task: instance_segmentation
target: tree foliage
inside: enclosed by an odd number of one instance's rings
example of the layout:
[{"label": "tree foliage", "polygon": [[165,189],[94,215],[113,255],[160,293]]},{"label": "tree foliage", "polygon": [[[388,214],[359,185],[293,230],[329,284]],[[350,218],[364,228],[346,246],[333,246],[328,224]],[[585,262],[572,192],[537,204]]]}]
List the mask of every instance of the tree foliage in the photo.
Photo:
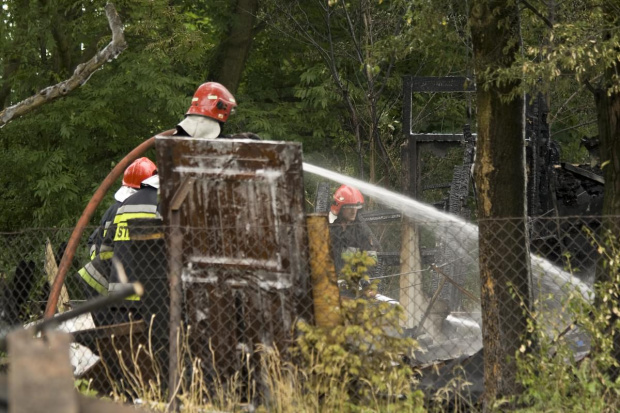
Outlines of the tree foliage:
[{"label": "tree foliage", "polygon": [[[300,1],[260,0],[257,5],[250,47],[236,94],[240,105],[225,132],[251,130],[266,139],[303,141],[306,159],[391,186],[399,186],[402,102],[402,76],[474,76],[473,57],[468,19],[470,3],[450,0],[376,0]],[[33,225],[72,225],[95,187],[120,157],[150,135],[172,127],[180,119],[197,84],[214,79],[223,61],[221,49],[238,17],[236,0],[200,1],[123,0],[115,3],[126,26],[125,34],[129,47],[119,59],[109,62],[76,93],[0,130],[3,161],[0,181],[6,194],[0,201],[4,213],[0,220],[1,230]],[[617,34],[612,23],[602,21],[602,8],[588,7],[587,2],[555,2],[552,11],[543,1],[532,1],[520,6],[521,39],[516,64],[494,74],[497,83],[515,77],[522,79],[522,91],[542,90],[549,97],[552,136],[563,144],[565,160],[585,161],[586,151],[578,146],[580,137],[596,135],[595,108],[587,87],[577,82],[588,78],[593,85],[600,77],[601,70],[612,58]],[[2,0],[3,16],[0,22],[0,103],[8,106],[65,77],[110,39],[103,11],[104,1],[93,2]],[[477,106],[463,94],[417,93],[413,98],[412,130],[419,132],[460,132],[464,123],[472,122],[467,113]],[[603,38],[598,28],[610,28],[611,38]]]},{"label": "tree foliage", "polygon": [[[3,213],[0,219],[0,229],[9,230],[36,225],[57,226],[73,224],[97,184],[106,176],[114,162],[151,135],[171,127],[180,119],[197,82],[195,76],[184,72],[204,56],[205,34],[184,25],[192,20],[192,16],[183,13],[183,6],[170,7],[167,2],[131,1],[116,5],[125,25],[125,37],[130,46],[120,59],[109,62],[76,92],[65,98],[47,105],[24,119],[16,120],[0,130],[0,141],[3,146],[0,179],[4,195],[0,201]],[[103,3],[79,4],[67,1],[57,3],[56,15],[47,13],[43,3],[5,1],[3,5],[2,36],[2,87],[7,89],[5,105],[15,103],[52,83],[63,79],[81,62],[89,59],[98,48],[109,41],[109,30],[102,12]],[[19,69],[8,74],[10,61],[19,60]],[[69,47],[63,52],[65,42]]]}]

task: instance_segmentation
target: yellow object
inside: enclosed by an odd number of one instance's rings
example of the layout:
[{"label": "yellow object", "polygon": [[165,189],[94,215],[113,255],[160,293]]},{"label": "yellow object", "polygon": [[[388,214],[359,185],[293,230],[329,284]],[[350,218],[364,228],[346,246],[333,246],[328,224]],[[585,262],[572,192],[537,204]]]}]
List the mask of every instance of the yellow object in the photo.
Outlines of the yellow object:
[{"label": "yellow object", "polygon": [[317,326],[331,328],[340,324],[340,296],[334,264],[330,251],[330,240],[327,214],[310,214],[307,218],[311,276],[315,321]]}]

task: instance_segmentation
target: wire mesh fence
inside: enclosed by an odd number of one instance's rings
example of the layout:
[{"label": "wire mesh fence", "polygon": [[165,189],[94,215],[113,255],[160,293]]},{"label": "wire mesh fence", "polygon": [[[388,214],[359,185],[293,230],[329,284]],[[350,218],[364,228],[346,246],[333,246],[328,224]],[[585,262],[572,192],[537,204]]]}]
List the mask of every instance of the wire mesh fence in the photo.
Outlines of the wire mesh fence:
[{"label": "wire mesh fence", "polygon": [[[129,222],[130,239],[115,243],[112,253],[92,255],[85,235],[66,278],[57,308],[61,313],[98,294],[110,294],[119,284],[138,281],[144,286],[145,293],[60,326],[73,333],[74,341],[71,357],[75,376],[93,381],[91,386],[106,395],[114,390],[136,395],[135,386],[153,386],[163,393],[191,391],[178,383],[189,376],[211,389],[215,383],[252,378],[259,392],[261,380],[258,350],[266,346],[277,348],[282,358],[288,358],[300,331],[295,328],[299,320],[329,328],[330,323],[354,323],[341,315],[343,301],[359,299],[373,305],[400,308],[401,316],[396,327],[381,334],[415,339],[416,344],[404,362],[420,370],[458,358],[475,356],[482,349],[481,262],[485,263],[495,281],[513,283],[516,290],[530,295],[533,311],[539,312],[549,336],[569,339],[577,355],[589,352],[588,338],[576,331],[565,334],[572,321],[563,304],[571,290],[589,297],[600,256],[595,246],[602,219],[593,217],[548,218],[484,222],[482,241],[477,225],[458,221],[414,222],[394,214],[383,220],[365,219],[362,213],[353,221],[338,220],[328,225],[324,216],[325,232],[290,226],[170,227],[157,220]],[[0,235],[0,321],[4,326],[24,326],[41,319],[64,247],[73,229],[35,229]],[[175,268],[180,270],[181,295],[171,294],[169,279]],[[95,287],[83,270],[96,259],[107,261],[89,272],[106,288]],[[171,333],[171,307],[180,311],[180,334]],[[482,378],[482,363],[471,363],[468,368],[472,377]],[[369,260],[351,264],[356,252],[362,251]],[[302,249],[276,247],[297,240]],[[122,270],[108,262],[114,255],[122,264]],[[512,324],[508,318],[502,326],[509,332]],[[325,312],[337,314],[330,322]],[[498,310],[498,317],[511,317]]]}]

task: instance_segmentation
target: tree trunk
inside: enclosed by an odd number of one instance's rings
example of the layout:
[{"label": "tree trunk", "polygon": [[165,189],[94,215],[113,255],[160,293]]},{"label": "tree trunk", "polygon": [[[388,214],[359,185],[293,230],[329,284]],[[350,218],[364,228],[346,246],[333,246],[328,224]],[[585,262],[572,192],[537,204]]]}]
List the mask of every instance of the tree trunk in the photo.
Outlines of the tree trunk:
[{"label": "tree trunk", "polygon": [[238,89],[255,32],[254,27],[256,20],[256,16],[259,6],[259,0],[238,0],[236,6],[236,10],[233,18],[230,24],[228,33],[226,37],[218,47],[215,57],[211,65],[210,76],[212,79],[224,85],[234,94]]},{"label": "tree trunk", "polygon": [[510,6],[499,0],[475,0],[470,17],[474,50],[477,88],[478,134],[475,177],[478,193],[478,209],[480,236],[479,244],[485,380],[485,409],[489,410],[497,399],[518,393],[519,389],[516,379],[515,355],[526,332],[527,320],[522,302],[529,307],[530,299],[529,250],[526,222],[526,186],[523,126],[523,101],[521,97],[509,98],[509,94],[519,86],[519,81],[494,83],[486,76],[493,76],[496,69],[510,66],[518,49],[518,11],[515,5]]},{"label": "tree trunk", "polygon": [[[617,236],[620,225],[620,167],[620,94],[613,87],[617,81],[616,77],[620,66],[620,59],[615,62],[605,69],[603,80],[597,89],[590,87],[593,93],[596,105],[602,169],[605,182],[605,189],[603,202],[601,231],[599,235],[602,242],[609,242],[613,241],[607,235]],[[595,307],[600,308],[607,306],[612,318],[608,321],[609,333],[613,335],[613,357],[620,362],[620,333],[613,327],[617,322],[617,317],[612,309],[618,305],[618,300],[604,300],[598,292],[595,298]],[[604,263],[604,257],[600,255],[595,277],[597,282],[616,282],[613,278],[614,270]],[[603,3],[602,8],[609,27],[617,27],[618,18],[615,5]],[[616,367],[610,367],[609,372],[614,381],[620,376],[620,369]],[[603,41],[611,41],[612,34],[606,30],[603,34]]]},{"label": "tree trunk", "polygon": [[38,0],[43,12],[48,15],[51,34],[54,40],[55,48],[52,53],[54,60],[54,72],[63,76],[72,73],[72,47],[75,47],[73,41],[65,31],[67,25],[65,20],[69,12],[68,10],[60,10],[57,5],[51,4],[49,0]]},{"label": "tree trunk", "polygon": [[[599,137],[601,146],[601,162],[605,183],[605,188],[602,213],[606,216],[616,215],[620,215],[620,94],[616,93],[608,95],[606,89],[597,89],[595,92],[595,99],[597,111]],[[620,70],[620,62],[615,65],[614,70]],[[613,232],[619,228],[609,228]]]},{"label": "tree trunk", "polygon": [[[612,84],[614,75],[620,68],[620,62],[616,61],[605,73],[605,82],[601,88],[593,90],[596,105],[601,157],[601,162],[605,183],[600,240],[604,243],[613,241],[607,235],[617,235],[620,228],[620,177],[620,93],[607,93]],[[619,305],[618,300],[605,301],[597,294],[595,306],[599,307],[607,306],[612,317],[609,321],[610,334],[613,334],[613,357],[620,363],[620,333],[612,327],[617,321],[617,317],[612,309]],[[614,273],[613,266],[605,265],[604,257],[600,255],[595,278],[597,282],[614,282],[613,277]],[[620,368],[610,366],[609,373],[614,381],[620,376]]]},{"label": "tree trunk", "polygon": [[[611,87],[618,82],[617,75],[620,68],[620,60],[616,60],[610,67],[606,68],[603,85],[598,89],[593,91],[596,104],[601,156],[601,163],[605,180],[605,188],[603,208],[603,215],[620,215],[620,93]],[[611,27],[616,27],[619,19],[616,10],[617,6],[605,3],[602,8]],[[606,41],[611,40],[611,33],[607,32],[603,35]],[[620,52],[620,48],[616,48],[616,52]]]}]

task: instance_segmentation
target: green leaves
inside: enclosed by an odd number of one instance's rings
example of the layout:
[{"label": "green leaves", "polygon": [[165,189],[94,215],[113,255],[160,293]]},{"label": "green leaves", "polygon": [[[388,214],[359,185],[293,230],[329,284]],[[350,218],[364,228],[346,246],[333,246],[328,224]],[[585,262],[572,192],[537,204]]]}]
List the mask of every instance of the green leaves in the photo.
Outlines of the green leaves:
[{"label": "green leaves", "polygon": [[[12,122],[0,130],[0,142],[3,146],[4,161],[0,166],[0,182],[5,194],[0,201],[3,213],[0,217],[0,229],[7,230],[36,226],[74,225],[95,188],[110,171],[110,162],[119,160],[141,142],[156,133],[173,127],[182,117],[189,104],[189,99],[202,77],[186,69],[201,66],[210,45],[200,30],[188,31],[182,23],[191,17],[170,6],[164,1],[151,1],[135,1],[116,4],[125,26],[125,37],[130,47],[115,60],[107,63],[80,88],[63,98],[48,104],[25,117]],[[1,33],[7,33],[2,40],[25,51],[17,72],[2,81],[12,86],[11,102],[16,102],[55,82],[66,79],[67,75],[55,62],[58,55],[50,27],[33,3],[32,10],[20,10],[21,26],[26,22],[37,29],[23,34],[21,46],[10,42],[12,28],[7,21],[0,21]],[[109,29],[98,5],[75,7],[71,1],[60,1],[58,12],[64,16],[58,29],[66,34],[75,60],[74,65],[91,57],[96,49],[108,41]],[[0,65],[9,63],[11,47],[0,51]],[[29,50],[45,52],[28,54]]]},{"label": "green leaves", "polygon": [[[403,359],[409,355],[418,347],[413,339],[401,337],[402,331],[399,325],[402,308],[368,298],[376,291],[376,286],[372,284],[362,290],[358,289],[359,281],[368,279],[368,267],[375,264],[375,259],[364,252],[346,254],[342,277],[355,297],[351,299],[341,298],[341,315],[345,323],[328,331],[305,324],[298,325],[302,333],[297,342],[297,350],[301,363],[300,368],[308,374],[306,386],[314,392],[325,395],[321,409],[332,409],[340,403],[377,409],[381,405],[375,396],[380,393],[384,399],[389,400],[398,395],[408,395],[419,402],[416,395],[411,395],[411,386],[414,382],[413,371]],[[390,407],[396,409],[405,407],[396,402],[392,405],[388,403]],[[335,389],[333,383],[339,383]]]},{"label": "green leaves", "polygon": [[[615,343],[620,325],[617,315],[617,305],[620,294],[620,275],[618,239],[614,234],[609,233],[596,237],[592,234],[592,240],[597,246],[608,275],[606,280],[595,285],[596,298],[593,303],[586,301],[580,293],[573,292],[568,294],[560,315],[552,315],[555,322],[563,317],[571,323],[571,332],[551,331],[542,326],[549,321],[541,319],[542,313],[536,313],[530,325],[530,333],[536,345],[529,342],[527,350],[518,355],[519,363],[519,377],[526,390],[519,400],[529,405],[529,411],[589,411],[612,412],[617,411],[619,407],[620,382],[613,379],[613,370],[618,368],[618,363],[614,355],[617,350]],[[574,341],[566,338],[574,333],[576,328],[579,335],[589,341],[589,354],[581,360],[575,360]]]}]

